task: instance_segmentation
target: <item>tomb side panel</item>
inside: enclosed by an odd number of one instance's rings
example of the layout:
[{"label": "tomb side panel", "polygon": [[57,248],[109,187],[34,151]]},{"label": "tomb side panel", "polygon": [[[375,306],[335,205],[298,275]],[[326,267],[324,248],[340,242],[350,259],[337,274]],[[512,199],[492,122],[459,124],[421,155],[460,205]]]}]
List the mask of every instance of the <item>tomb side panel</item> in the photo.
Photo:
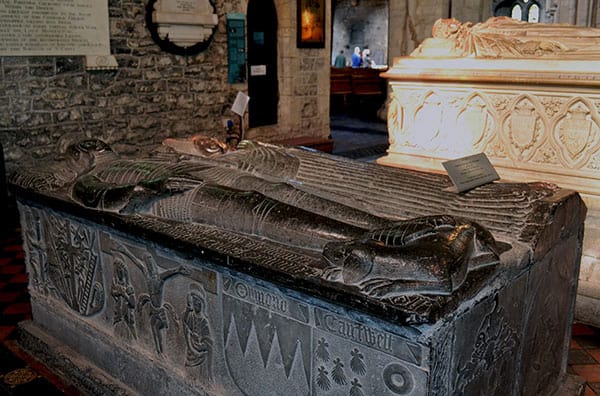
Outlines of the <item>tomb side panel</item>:
[{"label": "tomb side panel", "polygon": [[34,206],[20,205],[28,270],[30,274],[34,324],[111,376],[144,394],[178,392],[184,393],[265,395],[265,388],[272,394],[301,394],[328,395],[361,391],[365,394],[394,395],[401,391],[408,395],[424,394],[428,381],[429,352],[425,342],[417,341],[416,332],[358,313],[219,267],[208,261],[185,256],[154,244],[47,209]]}]

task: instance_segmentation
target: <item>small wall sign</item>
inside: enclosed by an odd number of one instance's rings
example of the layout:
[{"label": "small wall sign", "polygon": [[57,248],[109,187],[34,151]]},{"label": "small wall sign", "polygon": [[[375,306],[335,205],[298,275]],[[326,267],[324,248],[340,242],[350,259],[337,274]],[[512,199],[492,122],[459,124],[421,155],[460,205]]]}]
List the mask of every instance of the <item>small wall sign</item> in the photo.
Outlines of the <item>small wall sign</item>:
[{"label": "small wall sign", "polygon": [[477,154],[452,160],[446,161],[442,163],[455,187],[448,190],[458,192],[463,192],[491,182],[500,179],[498,174],[484,152]]}]

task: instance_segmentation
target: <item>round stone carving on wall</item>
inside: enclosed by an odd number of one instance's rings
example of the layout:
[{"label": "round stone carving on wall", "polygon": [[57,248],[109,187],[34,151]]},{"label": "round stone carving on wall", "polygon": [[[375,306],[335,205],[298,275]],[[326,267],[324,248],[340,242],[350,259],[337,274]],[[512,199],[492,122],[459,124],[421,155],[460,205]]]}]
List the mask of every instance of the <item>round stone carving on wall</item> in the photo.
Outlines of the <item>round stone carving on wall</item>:
[{"label": "round stone carving on wall", "polygon": [[180,55],[191,55],[201,52],[207,48],[215,32],[218,20],[214,5],[210,0],[149,0],[146,9],[146,23],[152,38],[164,51]]}]

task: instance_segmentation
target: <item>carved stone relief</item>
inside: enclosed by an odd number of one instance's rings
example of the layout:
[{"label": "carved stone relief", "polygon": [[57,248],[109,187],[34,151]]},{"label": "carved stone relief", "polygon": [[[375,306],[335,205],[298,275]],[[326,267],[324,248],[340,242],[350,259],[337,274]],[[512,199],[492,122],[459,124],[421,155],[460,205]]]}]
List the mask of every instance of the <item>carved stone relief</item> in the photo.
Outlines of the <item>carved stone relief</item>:
[{"label": "carved stone relief", "polygon": [[[514,394],[514,390],[506,385],[511,383],[508,379],[511,372],[518,369],[519,363],[515,358],[518,354],[521,344],[530,342],[521,336],[521,324],[519,318],[523,311],[523,300],[525,293],[527,277],[522,276],[515,280],[513,288],[510,293],[503,292],[491,295],[476,306],[471,308],[474,312],[476,320],[465,320],[459,319],[451,330],[455,336],[452,340],[452,353],[459,355],[451,370],[449,381],[452,390],[446,394],[471,394],[500,395]],[[446,353],[448,346],[440,343],[441,353]]]},{"label": "carved stone relief", "polygon": [[340,394],[361,395],[416,395],[423,391],[427,383],[427,373],[419,367],[423,362],[425,350],[417,344],[401,338],[395,335],[316,308],[315,313],[316,328],[313,341],[313,388],[316,395],[336,395]]},{"label": "carved stone relief", "polygon": [[554,141],[559,144],[558,147],[561,154],[562,162],[571,168],[579,168],[589,161],[591,154],[598,151],[600,139],[600,131],[598,123],[598,116],[594,108],[587,104],[585,100],[579,98],[567,107],[566,111],[562,112],[563,116],[559,118],[554,129]]},{"label": "carved stone relief", "polygon": [[473,93],[470,97],[466,97],[464,105],[460,109],[455,122],[457,127],[461,126],[463,130],[463,134],[455,136],[457,140],[457,146],[462,147],[472,147],[477,150],[484,146],[486,142],[492,135],[495,125],[494,114],[489,110],[491,106],[486,101],[484,97],[478,93]]},{"label": "carved stone relief", "polygon": [[[564,322],[564,318],[568,317],[569,303],[565,298],[565,291],[575,292],[576,278],[569,267],[564,264],[578,256],[576,250],[571,250],[567,247],[552,250],[545,260],[533,269],[528,286],[531,291],[525,305],[528,318],[532,318],[527,323],[524,332],[525,339],[529,340],[524,349],[521,369],[524,380],[519,391],[520,394],[543,394],[546,388],[566,365],[566,358],[563,354],[564,347],[567,343],[570,330],[570,324]],[[571,238],[564,246],[575,246],[575,238]],[[540,275],[546,280],[541,281]]]},{"label": "carved stone relief", "polygon": [[48,263],[45,242],[45,237],[41,217],[37,209],[27,206],[19,205],[19,209],[23,231],[23,247],[28,257],[27,262],[27,271],[29,275],[29,289],[47,296],[54,288],[49,278]]},{"label": "carved stone relief", "polygon": [[504,376],[509,370],[508,366],[518,344],[518,329],[511,324],[503,307],[495,300],[492,305],[492,310],[484,317],[475,335],[475,341],[468,360],[461,362],[456,369],[456,374],[453,394],[469,394],[475,389],[487,395],[502,395],[508,393]]},{"label": "carved stone relief", "polygon": [[234,278],[226,277],[223,281],[223,314],[224,353],[229,373],[236,385],[247,395],[262,395],[268,388],[275,394],[288,394],[308,395],[310,388],[311,327],[310,329],[308,306],[285,297],[273,291]]},{"label": "carved stone relief", "polygon": [[166,257],[164,253],[148,245],[143,246],[105,233],[100,233],[100,243],[104,260],[107,265],[106,271],[111,283],[110,294],[105,322],[106,330],[133,347],[149,351],[161,359],[166,360],[186,371],[188,377],[209,386],[214,378],[213,370],[215,333],[214,326],[214,305],[216,293],[216,274],[205,269],[193,269],[183,262]]},{"label": "carved stone relief", "polygon": [[542,143],[545,136],[545,127],[541,113],[533,98],[527,96],[523,96],[515,101],[506,115],[502,123],[503,137],[511,153],[511,157],[520,162],[528,160]]},{"label": "carved stone relief", "polygon": [[98,254],[98,236],[96,231],[84,226],[79,222],[58,216],[51,212],[41,211],[29,206],[23,213],[24,224],[26,228],[24,246],[28,253],[28,266],[32,274],[32,288],[44,294],[50,294],[60,299],[74,311],[83,316],[91,316],[97,313],[103,308],[105,300],[105,288],[102,276],[102,263]]},{"label": "carved stone relief", "polygon": [[[413,86],[404,84],[395,86],[393,82],[394,98],[390,112],[390,153],[426,156],[434,158],[451,159],[484,151],[493,160],[504,160],[501,164],[548,166],[552,169],[571,169],[575,171],[594,169],[593,161],[600,148],[600,108],[591,95],[577,95],[561,93],[503,91],[489,88],[474,91],[470,88]],[[416,104],[407,101],[409,97],[413,97],[420,93],[420,100]]]}]

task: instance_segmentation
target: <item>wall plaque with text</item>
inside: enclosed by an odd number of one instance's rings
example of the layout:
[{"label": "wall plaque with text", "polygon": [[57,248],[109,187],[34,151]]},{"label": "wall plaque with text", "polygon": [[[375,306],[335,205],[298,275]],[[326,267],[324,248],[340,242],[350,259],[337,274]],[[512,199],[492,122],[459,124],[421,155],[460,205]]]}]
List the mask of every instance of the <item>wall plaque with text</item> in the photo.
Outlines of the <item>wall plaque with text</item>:
[{"label": "wall plaque with text", "polygon": [[110,55],[108,5],[107,1],[71,0],[0,0],[0,56],[33,56],[56,55],[89,55],[88,61],[99,62],[100,66],[110,67],[116,66],[116,62]]}]

